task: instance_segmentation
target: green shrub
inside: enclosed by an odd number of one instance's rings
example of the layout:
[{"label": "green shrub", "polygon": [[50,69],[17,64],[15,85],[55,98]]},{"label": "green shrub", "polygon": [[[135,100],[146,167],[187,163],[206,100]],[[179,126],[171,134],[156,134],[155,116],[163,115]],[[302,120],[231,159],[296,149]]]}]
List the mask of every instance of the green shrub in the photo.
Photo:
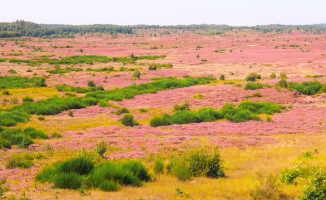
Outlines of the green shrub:
[{"label": "green shrub", "polygon": [[98,99],[104,99],[116,101],[121,101],[126,98],[132,98],[136,95],[149,93],[153,93],[164,90],[171,89],[186,87],[199,84],[207,84],[217,79],[210,77],[201,77],[197,78],[186,76],[185,79],[167,78],[161,78],[155,79],[151,82],[137,85],[134,84],[121,89],[118,89],[102,91],[90,92],[86,94],[86,97],[92,97]]},{"label": "green shrub", "polygon": [[265,178],[259,174],[258,183],[255,189],[250,192],[250,195],[253,200],[272,200],[287,199],[285,194],[280,190],[280,186],[278,182],[277,181],[277,176],[269,175],[269,176]]},{"label": "green shrub", "polygon": [[276,78],[276,74],[274,73],[272,73],[269,77],[272,79]]},{"label": "green shrub", "polygon": [[226,75],[222,74],[219,76],[219,80],[225,80],[225,76]]},{"label": "green shrub", "polygon": [[62,74],[72,72],[76,72],[83,71],[83,69],[81,68],[74,68],[70,67],[62,68],[61,67],[57,65],[54,70],[48,70],[47,72],[54,74]]},{"label": "green shrub", "polygon": [[6,126],[8,127],[16,125],[19,122],[27,122],[29,118],[28,114],[24,113],[26,112],[15,111],[1,110],[0,108],[0,126]]},{"label": "green shrub", "polygon": [[299,165],[295,165],[295,166],[288,169],[283,170],[282,169],[280,178],[281,182],[291,184],[293,184],[296,178],[300,176],[302,172],[301,173],[301,169]]},{"label": "green shrub", "polygon": [[167,167],[168,172],[176,176],[181,180],[189,180],[193,176],[205,176],[213,178],[224,177],[225,175],[222,169],[220,156],[218,151],[216,148],[212,154],[205,149],[197,149],[185,153],[179,156],[175,156],[170,162]]},{"label": "green shrub", "polygon": [[108,181],[103,181],[99,186],[100,189],[104,191],[117,191],[118,189],[118,183],[112,180],[106,180]]},{"label": "green shrub", "polygon": [[156,174],[164,173],[163,172],[164,168],[164,164],[162,160],[158,159],[155,160],[154,168],[153,169]]},{"label": "green shrub", "polygon": [[129,113],[129,110],[126,108],[119,108],[119,110],[115,113],[118,115],[119,115],[123,113]]},{"label": "green shrub", "polygon": [[295,85],[295,86],[294,90],[295,89],[301,93],[307,95],[312,95],[317,93],[322,87],[322,83],[321,83],[317,81],[310,81],[308,82],[304,82],[300,84]]},{"label": "green shrub", "polygon": [[181,105],[174,105],[174,109],[173,107],[174,112],[177,111],[191,110],[190,109],[190,105],[188,101],[184,101]]},{"label": "green shrub", "polygon": [[24,97],[23,100],[23,102],[34,102],[33,98],[29,97]]},{"label": "green shrub", "polygon": [[65,173],[76,173],[80,175],[86,175],[90,173],[93,169],[94,167],[93,163],[88,160],[84,158],[80,157],[81,158],[75,158],[71,159],[59,164],[57,167],[60,172]]},{"label": "green shrub", "polygon": [[0,88],[5,89],[20,88],[39,87],[46,87],[45,80],[44,78],[40,77],[36,77],[28,78],[30,77],[12,76],[0,76]]},{"label": "green shrub", "polygon": [[62,138],[62,135],[58,133],[54,132],[56,133],[52,133],[51,138]]},{"label": "green shrub", "polygon": [[168,68],[173,68],[173,65],[171,63],[163,64],[157,63],[159,64],[153,63],[151,63],[150,65],[149,63],[148,70],[155,70],[163,68],[170,69]]},{"label": "green shrub", "polygon": [[10,95],[9,91],[7,90],[2,90],[2,95]]},{"label": "green shrub", "polygon": [[32,139],[40,138],[41,139],[47,139],[48,137],[45,133],[39,130],[34,129],[34,128],[29,127],[24,130],[18,129],[19,128],[13,129],[8,129],[8,128],[1,130],[0,135],[0,148],[11,148],[12,145],[18,145],[19,148],[25,148],[29,146],[29,145],[33,143]]},{"label": "green shrub", "polygon": [[47,134],[46,134],[42,131],[41,130],[37,130],[31,127],[28,127],[24,129],[23,133],[27,136],[28,136],[33,139],[47,139],[49,138]]},{"label": "green shrub", "polygon": [[95,82],[92,80],[91,80],[87,82],[87,86],[90,87],[96,87]]},{"label": "green shrub", "polygon": [[[103,184],[107,184],[108,181],[112,181],[119,184],[124,185],[138,186],[138,187],[142,185],[141,181],[150,181],[150,178],[147,171],[144,167],[140,162],[135,161],[117,162],[107,161],[98,166],[94,170],[90,175],[90,185],[93,187],[99,187]],[[112,187],[112,189],[116,189],[119,187]],[[116,185],[111,183],[109,184]]]},{"label": "green shrub", "polygon": [[256,93],[252,95],[254,96],[252,97],[262,97],[261,93]]},{"label": "green shrub", "polygon": [[172,124],[170,115],[164,114],[161,116],[156,116],[150,120],[150,126],[154,127],[163,126],[171,125]]},{"label": "green shrub", "polygon": [[12,74],[16,74],[17,72],[15,70],[11,69],[7,71]]},{"label": "green shrub", "polygon": [[132,75],[133,78],[140,79],[140,75],[141,75],[139,71],[140,70],[136,70]]},{"label": "green shrub", "polygon": [[54,186],[55,188],[68,189],[77,189],[81,187],[83,183],[84,180],[83,179],[79,174],[75,173],[61,173],[56,176],[54,182]]},{"label": "green shrub", "polygon": [[45,118],[44,116],[40,116],[39,115],[38,120],[42,121],[46,119]]},{"label": "green shrub", "polygon": [[33,166],[33,162],[30,160],[22,160],[19,158],[13,158],[11,159],[10,159],[6,165],[6,168],[9,169],[13,169],[18,167],[19,168],[25,169],[29,168]]},{"label": "green shrub", "polygon": [[280,73],[280,78],[283,79],[287,79],[288,78],[286,74],[284,73]]},{"label": "green shrub", "polygon": [[309,81],[301,83],[293,82],[287,83],[285,79],[281,79],[277,84],[278,85],[281,87],[287,88],[292,90],[296,90],[303,94],[308,95],[313,95],[317,93],[321,93],[325,92],[325,87],[323,84],[318,81]]},{"label": "green shrub", "polygon": [[106,151],[107,150],[104,142],[103,141],[99,143],[98,144],[96,150],[97,154],[98,153],[102,158],[103,156]]},{"label": "green shrub", "polygon": [[248,110],[254,113],[261,114],[268,114],[270,115],[276,113],[280,113],[282,109],[284,109],[287,107],[279,105],[275,103],[267,102],[255,102],[247,101],[243,101],[238,104],[238,108],[242,110]]},{"label": "green shrub", "polygon": [[98,105],[101,107],[108,107],[109,105],[108,101],[106,100],[100,100]]},{"label": "green shrub", "polygon": [[309,183],[308,187],[305,188],[302,195],[298,197],[299,199],[304,200],[324,200],[326,196],[326,174],[324,171],[318,170],[313,176],[309,182]]},{"label": "green shrub", "polygon": [[68,116],[73,117],[74,116],[72,111],[68,111],[67,114]]},{"label": "green shrub", "polygon": [[201,93],[198,93],[192,97],[195,99],[203,99],[203,97]]},{"label": "green shrub", "polygon": [[145,113],[149,110],[142,108],[141,108],[140,111],[141,113]]},{"label": "green shrub", "polygon": [[132,126],[130,127],[137,126],[138,124],[135,120],[134,122],[134,118],[133,115],[126,114],[121,120],[122,124],[126,126]]},{"label": "green shrub", "polygon": [[251,73],[247,75],[246,80],[247,81],[256,81],[256,79],[260,79],[261,78],[259,74],[255,73]]},{"label": "green shrub", "polygon": [[237,107],[230,104],[226,104],[219,110],[215,109],[211,107],[206,107],[202,108],[197,111],[183,110],[179,110],[175,111],[172,115],[164,114],[161,116],[156,116],[150,120],[150,124],[152,127],[163,126],[174,124],[184,124],[205,122],[209,122],[225,118],[233,122],[243,122],[251,120],[261,120],[257,114],[272,114],[281,112],[282,109],[285,109],[285,107],[274,103],[265,102],[261,102],[241,101]]},{"label": "green shrub", "polygon": [[288,86],[286,79],[280,79],[280,81],[275,85],[282,87],[283,88],[287,88]]},{"label": "green shrub", "polygon": [[267,84],[255,83],[247,83],[245,87],[245,90],[254,90],[261,89],[265,87],[270,88],[271,86]]}]

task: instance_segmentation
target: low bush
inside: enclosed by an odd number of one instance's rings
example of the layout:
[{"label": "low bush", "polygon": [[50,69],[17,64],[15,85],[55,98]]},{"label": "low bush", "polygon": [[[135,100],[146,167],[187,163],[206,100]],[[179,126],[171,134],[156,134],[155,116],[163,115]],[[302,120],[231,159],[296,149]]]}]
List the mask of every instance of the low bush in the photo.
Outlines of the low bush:
[{"label": "low bush", "polygon": [[149,181],[150,177],[146,169],[140,162],[136,161],[115,162],[111,161],[107,161],[103,162],[96,167],[88,160],[84,158],[75,158],[56,164],[52,167],[45,168],[36,176],[36,180],[43,182],[54,182],[54,186],[58,188],[79,189],[83,186],[84,187],[95,188],[99,188],[105,191],[116,191],[119,185],[141,186],[143,181]]},{"label": "low bush", "polygon": [[164,164],[162,160],[158,159],[155,160],[154,168],[153,169],[156,174],[158,174],[163,173],[164,169]]},{"label": "low bush", "polygon": [[14,154],[8,161],[6,165],[6,167],[7,169],[22,168],[24,169],[29,168],[34,165],[33,160],[38,159],[40,159],[44,157],[44,156],[42,153],[38,152],[34,153],[28,152],[23,152],[25,153]]},{"label": "low bush", "polygon": [[0,109],[0,126],[4,126],[8,127],[16,125],[19,122],[27,122],[29,118],[28,114],[24,112],[15,111],[3,110]]},{"label": "low bush", "polygon": [[262,97],[261,93],[256,93],[252,95],[254,96],[252,97]]},{"label": "low bush", "polygon": [[61,68],[61,67],[57,65],[54,70],[48,70],[47,72],[54,74],[60,74],[72,72],[76,72],[83,71],[83,69],[81,68],[75,68],[71,67]]},{"label": "low bush", "polygon": [[254,83],[247,83],[245,87],[245,90],[254,90],[261,89],[265,87],[269,88],[272,87],[268,84]]},{"label": "low bush", "polygon": [[60,98],[56,96],[55,96],[48,99],[35,102],[26,102],[20,105],[18,105],[12,108],[13,111],[20,111],[25,112],[29,114],[44,115],[54,115],[66,110],[84,108],[88,106],[95,105],[99,102],[95,99],[82,98],[70,97]]},{"label": "low bush", "polygon": [[98,153],[102,158],[107,149],[105,144],[102,140],[102,142],[98,143],[96,150],[97,154]]},{"label": "low bush", "polygon": [[247,75],[246,80],[247,81],[256,81],[256,79],[261,79],[261,75],[256,73],[251,73]]},{"label": "low bush", "polygon": [[126,126],[131,126],[131,127],[135,126],[139,125],[138,124],[134,119],[133,115],[126,114],[121,120],[121,123]]},{"label": "low bush", "polygon": [[23,130],[22,130],[18,128],[12,129],[7,128],[0,131],[0,149],[3,148],[11,148],[12,145],[18,145],[19,148],[23,148],[27,147],[31,144],[33,143],[32,139],[48,139],[48,136],[42,131],[34,129],[34,128],[29,127]]},{"label": "low bush", "polygon": [[191,110],[190,109],[190,105],[188,101],[184,101],[181,105],[174,105],[174,109],[173,107],[174,112],[177,111]]},{"label": "low bush", "polygon": [[119,108],[119,110],[115,113],[118,115],[125,113],[129,113],[129,110],[126,108]]},{"label": "low bush", "polygon": [[159,64],[153,63],[151,63],[150,65],[149,63],[148,70],[155,70],[163,68],[170,69],[168,68],[173,68],[173,65],[171,63],[163,64],[157,63]]},{"label": "low bush", "polygon": [[304,200],[324,200],[326,196],[326,174],[324,171],[320,170],[318,170],[312,177],[309,182],[309,183],[308,187],[305,188],[302,195],[298,197],[299,199]]},{"label": "low bush", "polygon": [[272,114],[281,112],[281,110],[287,108],[285,107],[274,103],[264,102],[258,102],[244,101],[239,103],[237,107],[230,104],[225,104],[222,108],[218,110],[211,107],[206,107],[202,108],[197,111],[183,110],[179,110],[175,111],[172,115],[164,114],[161,116],[156,116],[150,120],[150,124],[152,127],[163,126],[174,124],[184,124],[205,122],[209,122],[224,118],[229,120],[233,122],[243,122],[251,120],[260,120],[258,114]]},{"label": "low bush", "polygon": [[185,79],[167,78],[159,78],[149,83],[140,84],[138,85],[134,84],[121,89],[118,89],[102,91],[90,92],[86,94],[86,97],[92,97],[98,99],[104,99],[116,101],[121,101],[126,98],[130,99],[137,95],[149,93],[153,93],[164,90],[171,89],[186,87],[199,84],[207,84],[217,79],[210,77],[201,77],[197,78],[186,76]]},{"label": "low bush", "polygon": [[61,173],[56,176],[54,182],[54,186],[55,188],[68,189],[77,189],[81,188],[82,185],[84,181],[83,177],[76,173]]},{"label": "low bush", "polygon": [[301,93],[307,95],[313,95],[317,93],[321,93],[325,92],[325,87],[321,82],[317,81],[309,81],[300,83],[294,82],[287,83],[285,79],[281,79],[277,84],[278,85],[281,87],[290,89],[295,90],[296,90]]},{"label": "low bush", "polygon": [[139,70],[137,70],[132,74],[132,78],[139,79],[140,79],[141,73],[140,74]]},{"label": "low bush", "polygon": [[175,175],[179,179],[184,181],[189,179],[194,176],[205,176],[209,177],[214,178],[224,177],[225,175],[222,169],[222,165],[220,155],[216,148],[213,153],[205,149],[196,149],[191,151],[185,152],[179,156],[175,156],[170,162],[167,167],[168,173]]},{"label": "low bush", "polygon": [[285,199],[283,200],[287,199],[286,195],[280,190],[280,185],[277,180],[278,180],[277,176],[270,175],[267,177],[263,177],[263,176],[259,174],[258,179],[258,183],[255,189],[253,189],[250,193],[251,199],[256,200],[265,200],[270,199],[268,200],[276,199],[280,200]]},{"label": "low bush", "polygon": [[198,93],[192,97],[195,99],[203,99],[203,97],[201,93]]},{"label": "low bush", "polygon": [[30,77],[12,76],[0,76],[0,88],[3,89],[21,88],[38,87],[46,87],[45,80],[44,78],[40,77],[36,77],[28,78]]},{"label": "low bush", "polygon": [[85,93],[99,91],[104,91],[104,88],[100,86],[88,87],[89,88],[83,87],[77,87],[71,86],[64,84],[62,85],[56,86],[56,89],[60,92],[70,92]]},{"label": "low bush", "polygon": [[33,98],[29,97],[24,97],[22,101],[25,102],[34,102]]}]

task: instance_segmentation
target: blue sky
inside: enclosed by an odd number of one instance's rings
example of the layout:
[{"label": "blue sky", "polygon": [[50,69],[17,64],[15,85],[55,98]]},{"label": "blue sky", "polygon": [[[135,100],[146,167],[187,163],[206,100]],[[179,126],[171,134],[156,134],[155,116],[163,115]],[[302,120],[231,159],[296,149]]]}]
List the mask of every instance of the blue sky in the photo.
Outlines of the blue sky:
[{"label": "blue sky", "polygon": [[179,24],[217,24],[240,25],[274,24],[278,23],[283,24],[307,24],[326,23],[326,0],[1,0],[0,22],[9,22],[21,19],[38,23],[61,24],[117,24],[122,25],[145,24],[174,25]]}]

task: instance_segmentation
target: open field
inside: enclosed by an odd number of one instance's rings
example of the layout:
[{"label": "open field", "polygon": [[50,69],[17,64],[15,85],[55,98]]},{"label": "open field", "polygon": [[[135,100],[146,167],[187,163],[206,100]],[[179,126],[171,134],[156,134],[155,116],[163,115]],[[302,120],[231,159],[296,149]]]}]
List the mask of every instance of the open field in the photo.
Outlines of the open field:
[{"label": "open field", "polygon": [[[272,193],[269,198],[261,194],[256,199],[299,199],[315,172],[326,167],[326,34],[300,30],[267,33],[251,30],[233,30],[217,35],[210,35],[200,31],[174,30],[138,29],[135,34],[76,34],[74,38],[33,38],[24,40],[0,39],[0,76],[10,78],[0,80],[0,123],[2,127],[0,133],[0,177],[3,181],[0,188],[5,197],[26,197],[30,199],[228,199],[254,199],[254,193],[261,190]],[[107,160],[121,161],[134,160],[140,161],[148,171],[150,178],[139,187],[121,184],[116,191],[104,191],[94,185],[68,189],[60,189],[47,181],[43,182],[35,178],[44,168],[74,157],[86,157],[94,160],[94,169]],[[225,176],[210,178],[202,174],[181,181],[166,167],[175,157],[200,149],[206,149],[210,154],[217,146]],[[45,133],[48,137],[29,137],[33,141],[27,144],[26,140],[8,145],[9,139],[1,134],[15,127],[22,129],[32,127]],[[266,109],[240,108],[241,102],[265,102]],[[300,169],[293,181],[284,182],[285,171],[296,166]],[[26,77],[42,77],[44,80],[16,80],[9,84],[13,76]],[[165,168],[159,173],[155,173],[154,167],[157,160],[163,161]],[[95,153],[102,141],[106,150],[101,157]],[[23,120],[11,119],[15,112],[27,114]],[[131,114],[136,122],[126,123],[121,119]],[[211,107],[210,113],[200,115],[202,107]],[[237,112],[239,116],[226,109],[228,104]],[[304,82],[316,84],[307,90]],[[29,166],[19,165],[20,160],[31,163]],[[247,79],[248,74],[254,74],[254,82]],[[105,56],[96,58],[82,57],[86,55]],[[278,84],[280,80],[286,81],[287,86]],[[161,120],[153,125],[155,116]],[[271,175],[275,177],[275,182],[268,179]],[[84,174],[86,182],[91,179]],[[135,86],[142,84],[142,88]]]}]

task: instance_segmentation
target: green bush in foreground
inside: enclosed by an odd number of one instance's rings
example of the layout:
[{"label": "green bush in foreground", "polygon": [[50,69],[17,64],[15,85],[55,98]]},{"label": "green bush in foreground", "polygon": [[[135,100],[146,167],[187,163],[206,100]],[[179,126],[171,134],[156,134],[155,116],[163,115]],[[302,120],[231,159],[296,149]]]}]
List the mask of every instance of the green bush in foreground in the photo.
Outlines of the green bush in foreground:
[{"label": "green bush in foreground", "polygon": [[303,192],[303,195],[299,196],[299,199],[304,200],[322,200],[326,199],[326,174],[324,171],[318,170],[313,176],[309,182],[308,188],[307,186]]},{"label": "green bush in foreground", "polygon": [[175,156],[170,162],[167,167],[168,173],[175,175],[178,179],[183,180],[188,180],[192,178],[190,177],[197,176],[205,176],[213,178],[226,177],[222,169],[222,162],[218,150],[216,149],[212,153],[205,149],[197,149],[188,152],[184,152],[181,156]]},{"label": "green bush in foreground", "polygon": [[129,185],[138,187],[142,185],[142,181],[149,181],[150,177],[146,169],[140,162],[136,161],[115,162],[111,161],[106,161],[95,167],[89,160],[79,157],[81,158],[74,158],[57,164],[52,167],[45,168],[36,176],[36,180],[43,182],[53,182],[56,188],[79,189],[82,187],[95,188],[99,188],[105,191],[116,191],[120,185]]}]

